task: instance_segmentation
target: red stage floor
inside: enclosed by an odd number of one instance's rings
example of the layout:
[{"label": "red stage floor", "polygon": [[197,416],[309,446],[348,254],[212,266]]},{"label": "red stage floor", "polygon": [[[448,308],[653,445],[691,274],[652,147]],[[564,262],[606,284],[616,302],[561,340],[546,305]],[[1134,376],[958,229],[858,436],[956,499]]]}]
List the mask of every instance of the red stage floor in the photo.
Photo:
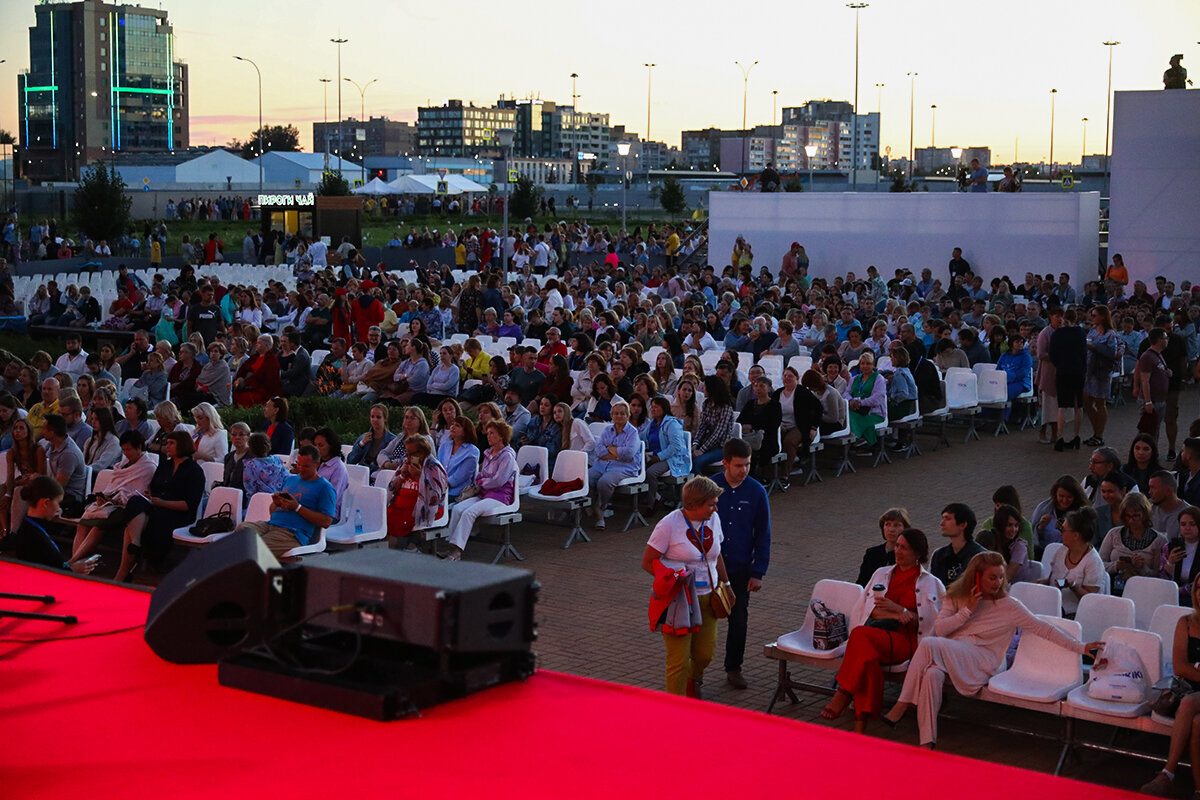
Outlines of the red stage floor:
[{"label": "red stage floor", "polygon": [[[73,627],[0,619],[0,796],[9,800],[32,798],[298,798],[363,797],[383,791],[387,797],[600,798],[607,800],[683,796],[740,800],[757,795],[926,800],[939,793],[1001,794],[1007,797],[1135,797],[1115,790],[926,751],[769,716],[556,673],[541,672],[525,683],[509,685],[429,710],[420,720],[378,723],[219,687],[214,666],[184,667],[161,662],[143,642],[139,630],[96,638],[33,644],[15,641],[113,630],[143,623],[149,597],[146,593],[0,562],[0,591],[56,595],[59,601],[49,612],[77,614],[81,623]],[[0,607],[33,611],[32,605],[0,600]]]}]

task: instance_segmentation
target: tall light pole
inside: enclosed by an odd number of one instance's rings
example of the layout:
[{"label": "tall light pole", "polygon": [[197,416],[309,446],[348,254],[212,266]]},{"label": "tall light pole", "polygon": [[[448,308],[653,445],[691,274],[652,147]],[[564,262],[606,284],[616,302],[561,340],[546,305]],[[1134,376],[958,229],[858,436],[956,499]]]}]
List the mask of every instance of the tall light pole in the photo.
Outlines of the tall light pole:
[{"label": "tall light pole", "polygon": [[1114,40],[1108,40],[1101,43],[1109,48],[1108,73],[1108,79],[1106,97],[1107,101],[1106,118],[1105,148],[1104,152],[1105,160],[1105,189],[1110,192],[1111,175],[1109,162],[1110,158],[1109,149],[1112,99],[1112,70],[1113,48],[1122,42]]},{"label": "tall light pole", "polygon": [[931,148],[936,148],[936,111],[938,107],[936,104],[931,104],[930,108],[931,110]]},{"label": "tall light pole", "polygon": [[631,145],[628,140],[624,140],[617,143],[617,150],[622,162],[622,193],[621,216],[621,235],[624,236],[626,229],[626,188],[628,176],[627,169],[627,157],[630,151]]},{"label": "tall light pole", "polygon": [[743,155],[741,172],[744,174],[747,170],[748,152],[747,115],[748,79],[751,70],[759,63],[756,59],[748,68],[742,65],[739,60],[734,62],[743,73],[744,81],[743,114],[742,135],[743,149]]},{"label": "tall light pole", "polygon": [[777,108],[777,102],[778,90],[772,90],[773,100],[773,107],[772,124],[772,128],[776,128]]},{"label": "tall light pole", "polygon": [[[360,85],[355,81],[347,77],[344,80],[353,84],[360,92],[360,116],[365,127],[367,123],[365,116],[365,92],[368,87],[379,80],[373,79],[364,85]],[[364,138],[363,150],[360,154],[361,182],[365,186],[365,157],[366,141],[365,136],[366,132],[364,127]]]},{"label": "tall light pole", "polygon": [[881,82],[874,84],[877,89],[878,95],[877,106],[877,110],[881,115],[882,97],[882,88],[884,88],[886,84]]},{"label": "tall light pole", "polygon": [[1082,168],[1084,159],[1086,156],[1086,133],[1088,117],[1081,118],[1082,126],[1082,135],[1081,156],[1080,167]]},{"label": "tall light pole", "polygon": [[342,45],[348,42],[348,39],[340,37],[329,40],[337,45],[337,84],[338,90],[337,95],[339,124],[338,122],[338,146],[336,154],[339,159],[338,170],[338,174],[341,175],[341,164],[342,148],[344,144],[343,136],[342,91],[341,57]]},{"label": "tall light pole", "polygon": [[913,169],[914,145],[914,123],[915,101],[915,79],[919,73],[913,71],[905,74],[910,77],[910,144],[908,158],[908,176],[911,180]]},{"label": "tall light pole", "polygon": [[1049,165],[1051,178],[1053,178],[1054,172],[1054,161],[1053,157],[1054,145],[1055,121],[1055,103],[1058,90],[1055,87],[1050,90],[1051,96],[1051,110],[1050,133],[1050,142]]},{"label": "tall light pole", "polygon": [[322,78],[318,80],[323,83],[324,106],[323,123],[324,163],[324,172],[328,174],[329,168],[329,144],[328,140],[329,136],[328,121],[328,84],[332,80],[327,78]]},{"label": "tall light pole", "polygon": [[643,63],[643,66],[647,68],[648,72],[647,85],[647,118],[645,140],[646,142],[650,141],[651,104],[652,76],[652,69],[658,65],[655,63]]},{"label": "tall light pole", "polygon": [[262,194],[263,190],[263,165],[265,154],[263,143],[262,89],[261,72],[258,66],[253,60],[235,55],[234,59],[249,63],[255,68],[258,79],[258,114],[259,118],[258,129],[259,153],[259,193]]},{"label": "tall light pole", "polygon": [[804,148],[808,165],[810,181],[810,192],[814,191],[813,174],[813,160],[819,148],[815,145],[805,145]]},{"label": "tall light pole", "polygon": [[857,182],[858,152],[857,148],[858,142],[858,100],[859,78],[859,16],[861,9],[868,7],[869,3],[858,2],[854,3],[847,3],[846,7],[855,10],[855,78],[854,101],[852,119],[852,141],[851,164],[852,174],[851,187],[856,190]]},{"label": "tall light pole", "polygon": [[500,246],[500,251],[503,274],[507,280],[508,267],[506,251],[507,250],[509,233],[508,226],[509,204],[510,196],[509,187],[510,153],[515,134],[514,129],[507,128],[496,131],[496,136],[504,153],[504,185],[503,228]]},{"label": "tall light pole", "polygon": [[572,81],[572,108],[574,111],[578,111],[577,102],[579,96],[576,90],[576,82],[579,77],[577,73],[573,72],[569,76]]}]

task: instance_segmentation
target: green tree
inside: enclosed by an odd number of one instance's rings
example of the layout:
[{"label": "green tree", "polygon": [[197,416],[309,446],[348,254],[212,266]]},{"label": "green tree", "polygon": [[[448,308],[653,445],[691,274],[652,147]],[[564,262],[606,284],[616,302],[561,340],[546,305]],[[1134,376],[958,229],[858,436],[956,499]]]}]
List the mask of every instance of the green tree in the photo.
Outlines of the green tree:
[{"label": "green tree", "polygon": [[803,192],[804,188],[799,178],[794,176],[783,184],[783,188],[784,192],[792,193]]},{"label": "green tree", "polygon": [[679,181],[673,177],[667,177],[663,180],[660,198],[660,203],[664,210],[673,215],[681,214],[686,209],[686,200],[683,188]]},{"label": "green tree", "polygon": [[0,129],[0,144],[9,145],[15,145],[16,141],[13,135],[7,130]]},{"label": "green tree", "polygon": [[118,173],[109,169],[102,161],[85,169],[75,191],[73,212],[75,225],[91,239],[115,241],[128,227],[131,219],[130,211],[132,199],[125,194],[126,185]]},{"label": "green tree", "polygon": [[540,186],[536,186],[531,179],[525,176],[520,176],[513,189],[510,198],[510,205],[511,215],[519,218],[528,217],[533,217],[537,211],[540,197],[544,190]]},{"label": "green tree", "polygon": [[[296,152],[300,150],[299,130],[294,126],[290,124],[286,126],[278,125],[273,126],[265,125],[261,129],[264,151]],[[255,158],[259,153],[259,129],[252,131],[244,142],[236,139],[230,142],[225,148],[245,159]]]},{"label": "green tree", "polygon": [[584,181],[589,195],[589,201],[594,203],[595,192],[598,186],[602,184],[603,180],[598,171],[594,168],[586,174]]},{"label": "green tree", "polygon": [[348,181],[345,179],[340,171],[328,171],[323,174],[321,182],[318,188],[317,194],[321,196],[349,196],[351,193]]}]

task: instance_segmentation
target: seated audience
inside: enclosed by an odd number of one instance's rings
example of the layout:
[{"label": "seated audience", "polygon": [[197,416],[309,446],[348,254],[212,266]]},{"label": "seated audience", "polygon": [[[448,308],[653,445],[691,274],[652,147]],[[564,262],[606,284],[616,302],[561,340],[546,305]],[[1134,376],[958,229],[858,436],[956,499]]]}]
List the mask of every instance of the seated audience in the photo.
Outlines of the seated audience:
[{"label": "seated audience", "polygon": [[285,554],[294,548],[312,544],[322,530],[329,527],[335,520],[336,497],[332,485],[318,474],[320,455],[316,447],[307,445],[300,448],[296,461],[297,474],[287,476],[281,490],[272,493],[271,514],[268,522],[243,522],[236,530],[251,532],[259,536],[276,558],[286,562]]},{"label": "seated audience", "polygon": [[879,569],[895,563],[894,549],[897,538],[902,531],[912,527],[907,510],[901,507],[894,507],[885,511],[879,518],[879,525],[883,540],[881,544],[870,547],[864,553],[856,581],[860,586],[867,587],[871,576]]},{"label": "seated audience", "polygon": [[515,451],[509,445],[513,429],[501,419],[491,419],[483,426],[489,447],[484,452],[481,467],[474,481],[471,495],[452,506],[448,537],[451,548],[446,558],[452,561],[461,560],[462,554],[479,518],[498,512],[511,503],[517,491],[518,473]]}]

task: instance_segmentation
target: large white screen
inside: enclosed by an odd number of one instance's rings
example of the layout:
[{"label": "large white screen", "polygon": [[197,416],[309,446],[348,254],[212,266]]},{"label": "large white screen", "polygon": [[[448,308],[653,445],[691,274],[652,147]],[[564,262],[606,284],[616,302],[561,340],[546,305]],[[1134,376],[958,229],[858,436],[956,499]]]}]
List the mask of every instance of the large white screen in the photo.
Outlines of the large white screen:
[{"label": "large white screen", "polygon": [[1121,253],[1132,280],[1145,280],[1153,291],[1153,276],[1161,274],[1177,282],[1183,279],[1200,280],[1200,91],[1163,90],[1115,93],[1110,215],[1110,253]]},{"label": "large white screen", "polygon": [[1033,194],[972,194],[746,193],[712,192],[709,262],[719,269],[727,265],[737,235],[745,236],[755,250],[754,266],[768,265],[775,274],[792,241],[803,244],[810,259],[810,276],[831,278],[851,270],[861,277],[872,263],[886,279],[902,266],[918,274],[927,266],[946,284],[951,250],[959,245],[975,271],[987,280],[1007,273],[1019,285],[1028,270],[1039,274],[1067,272],[1074,282],[1097,277],[1099,195],[1095,193]]}]

